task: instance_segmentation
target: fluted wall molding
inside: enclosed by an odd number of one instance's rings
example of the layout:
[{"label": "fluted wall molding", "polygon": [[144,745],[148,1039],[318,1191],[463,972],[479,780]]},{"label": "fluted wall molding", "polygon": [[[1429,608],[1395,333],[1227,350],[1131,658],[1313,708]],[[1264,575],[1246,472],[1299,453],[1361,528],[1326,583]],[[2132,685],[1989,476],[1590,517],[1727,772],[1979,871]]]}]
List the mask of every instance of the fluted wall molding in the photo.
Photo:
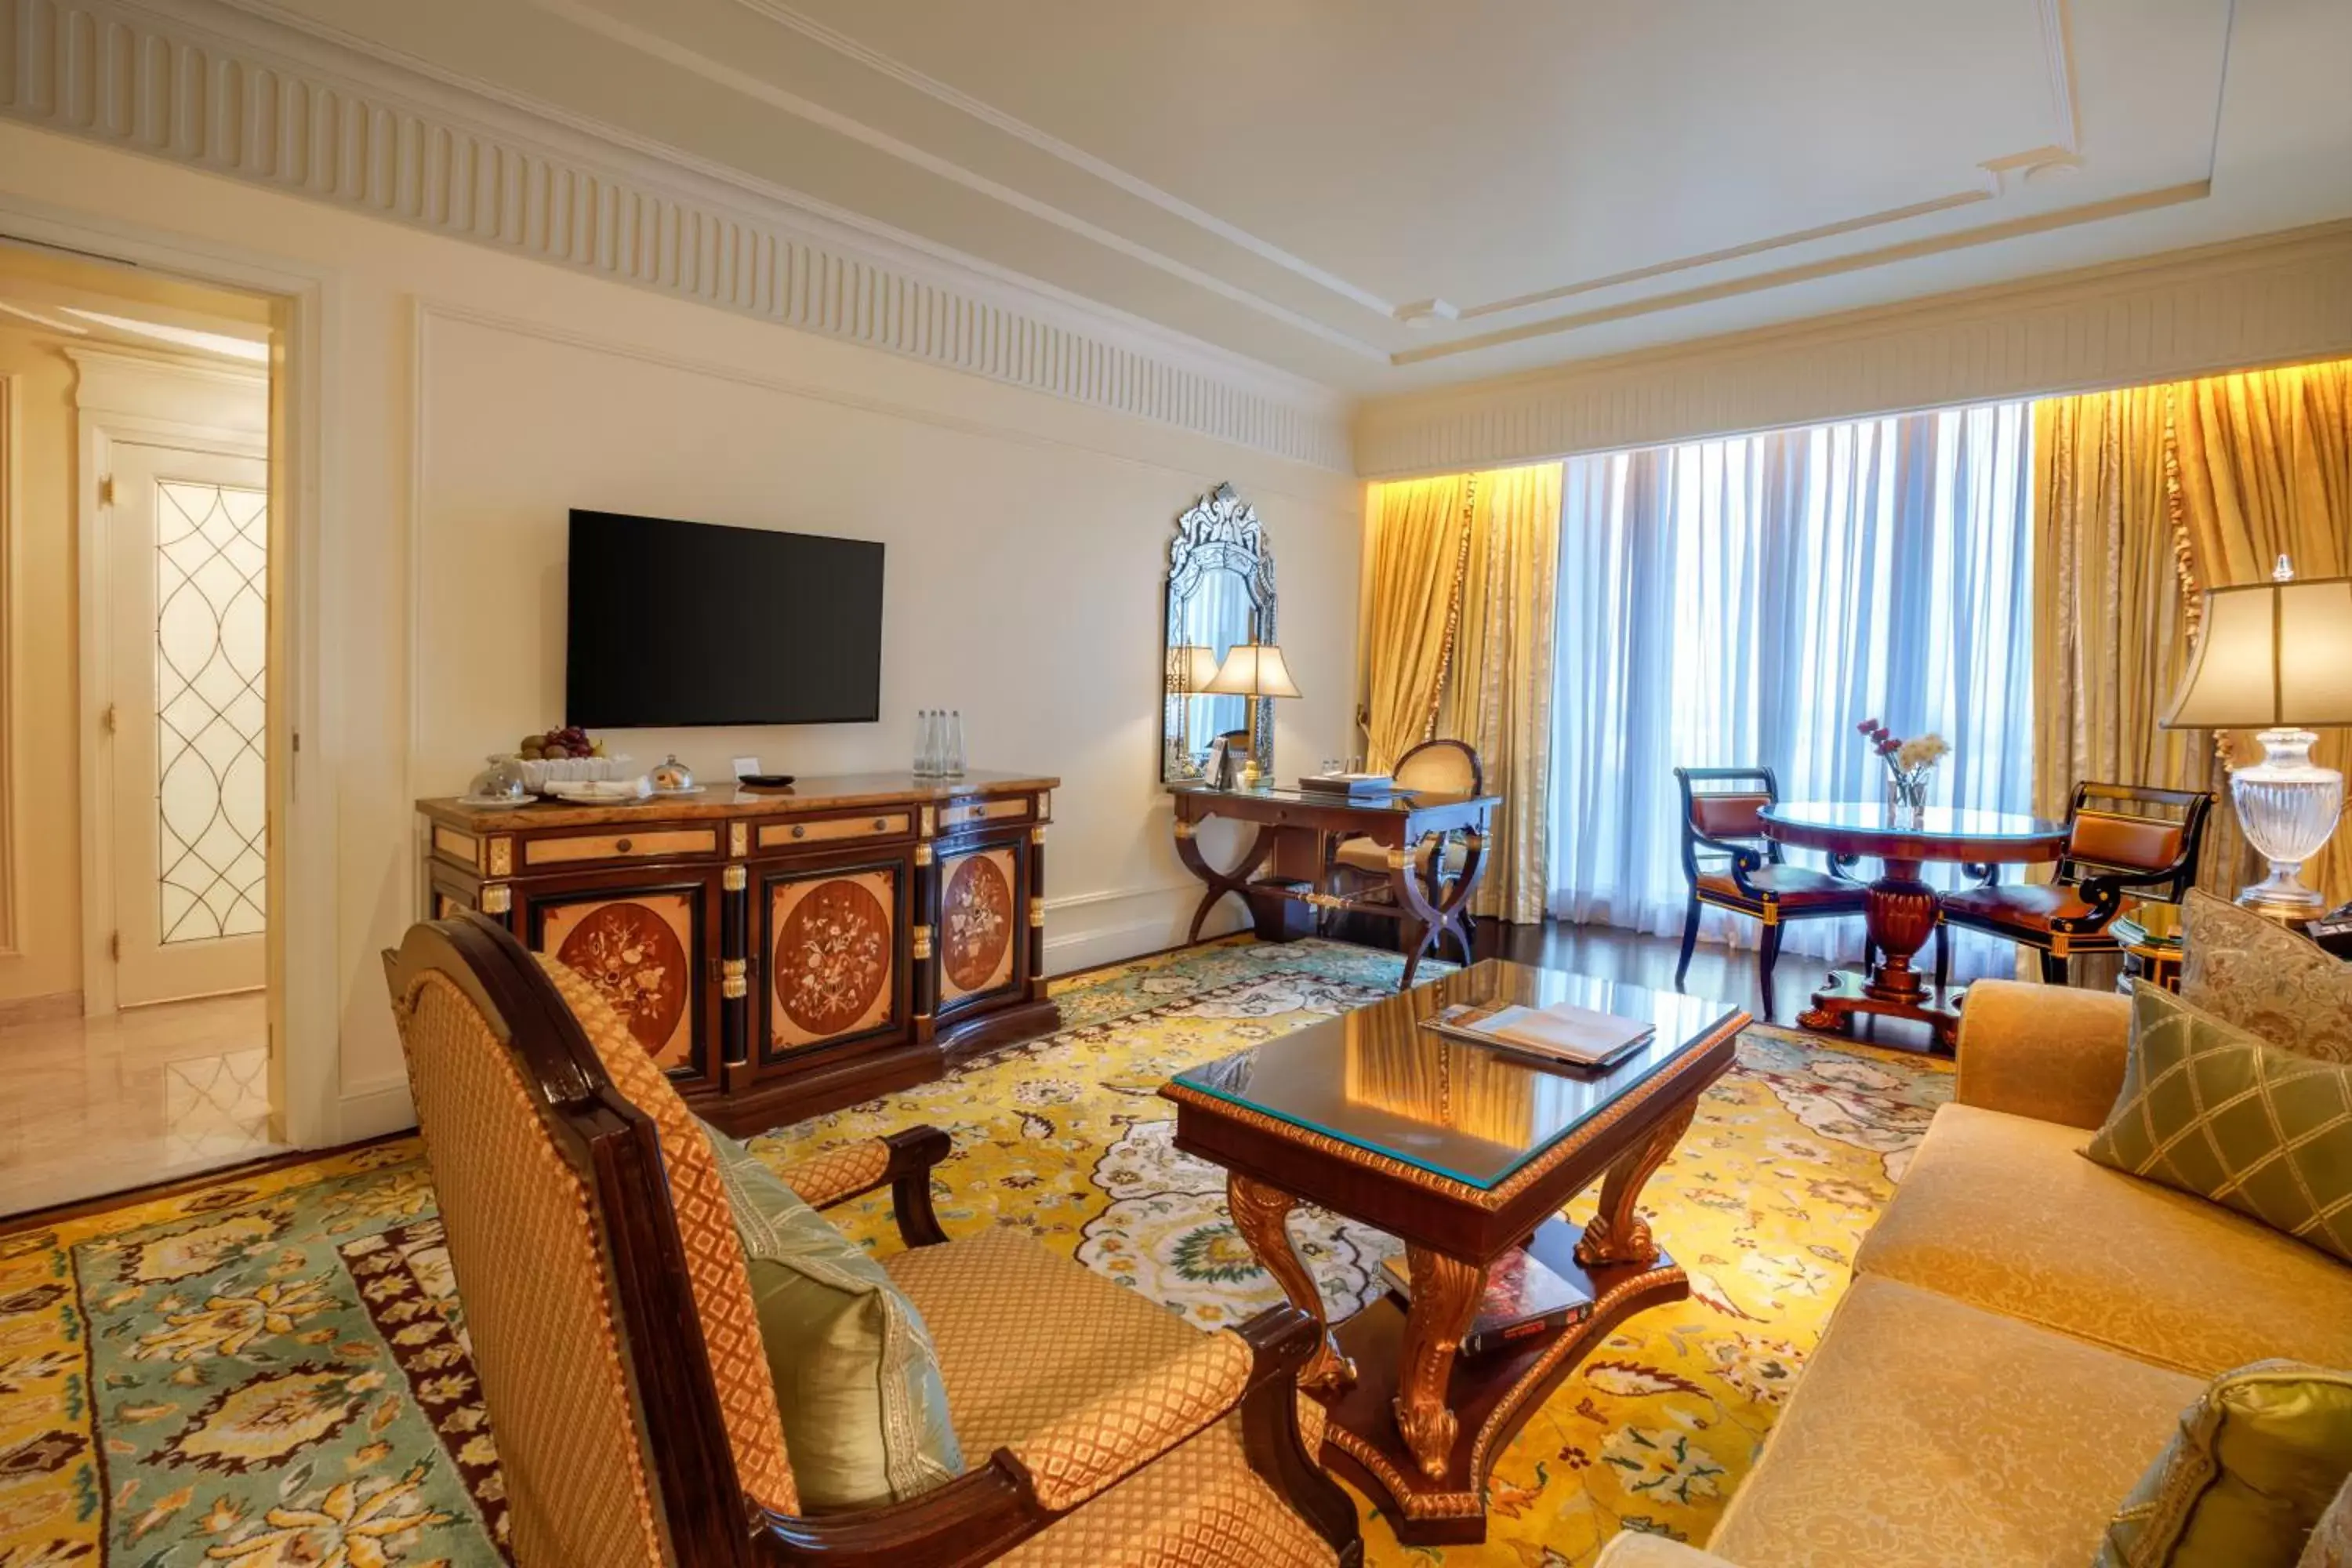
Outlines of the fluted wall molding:
[{"label": "fluted wall molding", "polygon": [[1448,471],[1975,401],[2084,391],[2352,353],[2352,222],[2342,222],[1617,357],[1447,391],[1376,400],[1360,409],[1356,431],[1356,470],[1368,479]]},{"label": "fluted wall molding", "polygon": [[0,115],[451,237],[1344,472],[1351,468],[1346,400],[1325,388],[1072,297],[845,226],[709,166],[429,78],[399,63],[194,0],[137,6],[107,0],[0,0]]}]

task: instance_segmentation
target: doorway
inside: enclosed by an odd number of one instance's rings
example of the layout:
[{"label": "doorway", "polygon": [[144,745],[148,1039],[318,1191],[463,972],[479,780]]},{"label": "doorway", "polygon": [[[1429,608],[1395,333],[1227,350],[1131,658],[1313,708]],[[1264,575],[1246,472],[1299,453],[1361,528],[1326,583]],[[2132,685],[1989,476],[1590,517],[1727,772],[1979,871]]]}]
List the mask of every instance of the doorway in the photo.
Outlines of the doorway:
[{"label": "doorway", "polygon": [[7,529],[0,584],[10,623],[0,736],[15,810],[0,875],[14,890],[16,917],[0,939],[0,1214],[78,1202],[276,1152],[285,1147],[269,949],[278,842],[273,810],[277,551],[272,483],[272,302],[99,261],[0,246],[0,383],[8,389]]}]

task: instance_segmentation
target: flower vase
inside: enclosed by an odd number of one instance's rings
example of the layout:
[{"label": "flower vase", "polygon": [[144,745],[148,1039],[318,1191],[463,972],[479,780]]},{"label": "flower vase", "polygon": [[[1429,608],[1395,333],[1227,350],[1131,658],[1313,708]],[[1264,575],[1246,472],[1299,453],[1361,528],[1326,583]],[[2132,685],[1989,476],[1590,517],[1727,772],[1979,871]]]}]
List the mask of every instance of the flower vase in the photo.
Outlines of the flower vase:
[{"label": "flower vase", "polygon": [[1906,816],[1916,825],[1920,818],[1927,803],[1927,795],[1933,770],[1929,765],[1911,769],[1891,771],[1886,786],[1886,803],[1890,813]]}]

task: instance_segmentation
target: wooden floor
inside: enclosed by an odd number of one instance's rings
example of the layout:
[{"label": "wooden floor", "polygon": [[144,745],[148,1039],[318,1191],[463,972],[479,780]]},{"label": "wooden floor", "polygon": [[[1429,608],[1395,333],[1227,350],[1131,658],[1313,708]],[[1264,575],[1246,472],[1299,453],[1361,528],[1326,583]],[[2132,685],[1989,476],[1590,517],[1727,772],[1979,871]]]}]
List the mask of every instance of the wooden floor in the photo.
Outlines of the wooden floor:
[{"label": "wooden floor", "polygon": [[133,1008],[111,1016],[0,1026],[0,1216],[75,1202],[254,1159],[276,1151],[269,1130],[266,997],[256,994]]}]

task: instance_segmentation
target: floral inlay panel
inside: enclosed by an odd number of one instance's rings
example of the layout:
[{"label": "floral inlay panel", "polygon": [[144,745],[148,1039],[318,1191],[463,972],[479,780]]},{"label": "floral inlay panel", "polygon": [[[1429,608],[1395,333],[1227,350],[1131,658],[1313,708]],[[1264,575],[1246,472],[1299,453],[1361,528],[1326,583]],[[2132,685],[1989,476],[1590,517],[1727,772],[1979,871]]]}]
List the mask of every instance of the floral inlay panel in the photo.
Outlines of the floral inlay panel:
[{"label": "floral inlay panel", "polygon": [[1015,868],[1011,849],[997,847],[946,861],[940,924],[941,994],[943,1002],[1001,986],[1010,978],[1013,956]]},{"label": "floral inlay panel", "polygon": [[550,907],[543,911],[540,948],[589,981],[625,1020],[632,1035],[657,1064],[667,1068],[685,1065],[692,1058],[693,1035],[690,1011],[693,895],[664,892],[599,902],[583,901]]},{"label": "floral inlay panel", "polygon": [[771,1011],[769,1033],[772,1045],[789,1048],[878,1026],[891,1017],[894,996],[892,954],[898,889],[896,871],[875,870],[771,885],[769,930],[774,933],[770,969]]}]

